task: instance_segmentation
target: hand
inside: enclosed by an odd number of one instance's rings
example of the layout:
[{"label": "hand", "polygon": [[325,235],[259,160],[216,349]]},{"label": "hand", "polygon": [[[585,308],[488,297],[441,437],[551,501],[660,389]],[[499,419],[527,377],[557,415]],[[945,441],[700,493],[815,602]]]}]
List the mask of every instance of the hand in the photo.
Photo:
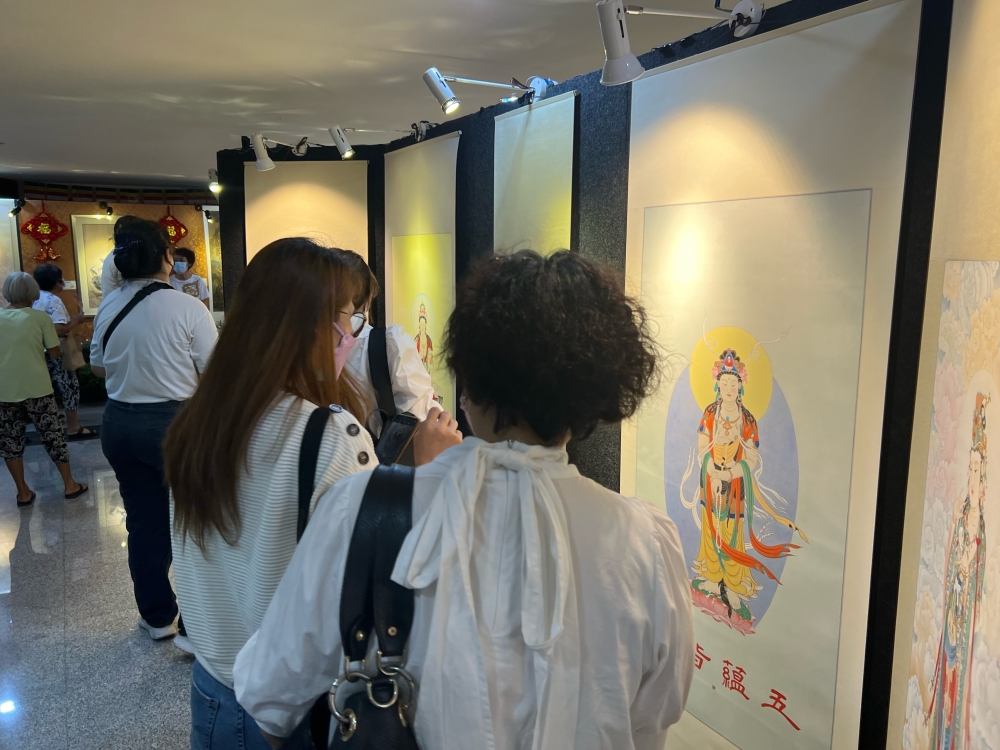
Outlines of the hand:
[{"label": "hand", "polygon": [[83,321],[85,317],[85,313],[81,311],[76,315],[72,317],[70,321],[70,325],[76,326]]},{"label": "hand", "polygon": [[462,434],[458,429],[458,424],[451,414],[438,408],[432,408],[425,420],[417,426],[413,439],[415,464],[419,466],[429,463],[445,450],[462,442]]}]

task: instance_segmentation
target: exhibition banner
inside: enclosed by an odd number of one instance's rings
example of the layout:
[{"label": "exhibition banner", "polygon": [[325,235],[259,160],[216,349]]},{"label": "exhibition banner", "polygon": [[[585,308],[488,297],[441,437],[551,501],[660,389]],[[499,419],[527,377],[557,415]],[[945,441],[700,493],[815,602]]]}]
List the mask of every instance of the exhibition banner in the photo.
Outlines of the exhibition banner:
[{"label": "exhibition banner", "polygon": [[522,249],[531,249],[543,254],[570,248],[573,178],[573,159],[577,91],[572,91],[495,117],[494,160],[494,251],[510,252]]},{"label": "exhibition banner", "polygon": [[[0,286],[9,274],[15,271],[21,270],[17,216],[9,216],[14,206],[14,199],[0,199]],[[0,308],[8,306],[0,292]]]},{"label": "exhibition banner", "polygon": [[629,168],[626,285],[646,305],[655,336],[666,356],[661,389],[622,430],[622,490],[665,508],[678,528],[685,556],[696,634],[695,677],[685,716],[669,736],[667,750],[819,750],[858,747],[874,525],[892,306],[919,20],[918,2],[864,3],[652,71],[633,84]]},{"label": "exhibition banner", "polygon": [[322,244],[355,251],[364,258],[368,258],[367,161],[279,162],[275,169],[258,173],[253,162],[245,164],[245,218],[247,263],[262,248],[276,239],[299,236],[311,238]]},{"label": "exhibition banner", "polygon": [[436,398],[447,411],[454,412],[456,405],[455,386],[441,351],[444,330],[455,303],[455,251],[454,242],[456,165],[460,133],[455,133],[389,153],[385,158],[386,182],[386,232],[385,297],[387,323],[399,326],[414,339],[422,364],[431,375]]}]

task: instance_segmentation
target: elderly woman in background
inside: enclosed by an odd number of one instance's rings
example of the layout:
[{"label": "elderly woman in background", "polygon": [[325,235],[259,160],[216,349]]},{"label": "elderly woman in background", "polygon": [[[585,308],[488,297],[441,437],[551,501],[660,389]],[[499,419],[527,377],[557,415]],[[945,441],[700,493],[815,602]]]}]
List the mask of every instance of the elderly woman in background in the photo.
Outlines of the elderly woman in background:
[{"label": "elderly woman in background", "polygon": [[45,361],[45,352],[55,359],[61,355],[58,336],[52,320],[43,312],[31,308],[40,295],[39,286],[28,273],[16,272],[9,275],[3,283],[2,293],[11,306],[0,310],[0,376],[0,453],[16,485],[18,507],[26,507],[34,502],[36,495],[27,485],[24,477],[23,454],[26,443],[26,430],[29,419],[33,422],[49,455],[55,464],[63,480],[65,498],[72,499],[85,493],[89,488],[72,477],[69,464],[69,451],[62,430],[62,424]]},{"label": "elderly woman in background", "polygon": [[[55,265],[44,264],[35,268],[33,275],[40,289],[39,299],[33,304],[33,309],[45,312],[52,319],[61,344],[84,319],[83,311],[71,318],[59,294],[65,289],[62,270]],[[66,415],[68,437],[92,436],[95,432],[79,424],[78,411],[80,399],[80,388],[76,373],[65,367],[61,356],[52,356],[46,353],[46,362],[50,377]]]}]

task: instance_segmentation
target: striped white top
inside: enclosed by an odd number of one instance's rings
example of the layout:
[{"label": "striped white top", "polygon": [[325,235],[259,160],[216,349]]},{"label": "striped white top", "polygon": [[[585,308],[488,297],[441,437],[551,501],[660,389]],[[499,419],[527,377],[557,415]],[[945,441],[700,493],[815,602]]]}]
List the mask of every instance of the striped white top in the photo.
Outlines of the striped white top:
[{"label": "striped white top", "polygon": [[[232,671],[236,655],[259,626],[296,547],[299,450],[306,423],[316,406],[287,395],[261,420],[250,441],[246,465],[239,484],[238,498],[242,529],[238,542],[231,546],[216,533],[207,534],[205,555],[193,541],[173,535],[173,561],[176,589],[184,624],[200,664],[219,681],[232,688]],[[332,414],[321,444],[317,467],[313,509],[319,497],[341,478],[376,467],[377,461],[370,435],[348,411]]]}]

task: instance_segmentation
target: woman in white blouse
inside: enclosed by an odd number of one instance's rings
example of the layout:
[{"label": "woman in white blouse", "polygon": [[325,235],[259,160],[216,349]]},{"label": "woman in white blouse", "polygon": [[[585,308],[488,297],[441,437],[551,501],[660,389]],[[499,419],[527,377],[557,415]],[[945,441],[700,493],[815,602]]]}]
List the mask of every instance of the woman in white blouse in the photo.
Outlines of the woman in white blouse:
[{"label": "woman in white blouse", "polygon": [[[165,446],[166,475],[172,492],[174,570],[179,602],[196,660],[192,676],[191,699],[192,720],[191,747],[195,750],[267,747],[252,719],[238,706],[233,691],[233,664],[239,651],[258,627],[296,546],[298,463],[303,434],[311,413],[321,406],[331,411],[320,446],[312,503],[340,478],[373,468],[377,461],[370,435],[359,423],[365,412],[357,384],[342,369],[355,340],[349,333],[357,286],[340,253],[300,237],[275,241],[256,254],[243,275],[212,358],[195,394],[170,429]],[[421,460],[427,461],[443,448],[460,441],[449,416],[434,415],[433,427],[440,435],[426,441],[427,427],[416,438]]]},{"label": "woman in white blouse", "polygon": [[[435,404],[433,383],[430,374],[423,364],[413,338],[399,325],[388,325],[385,330],[385,347],[394,404],[397,413],[409,413],[423,420]],[[356,311],[352,319],[353,334],[359,339],[347,362],[347,368],[365,394],[370,411],[365,422],[372,434],[378,438],[382,429],[382,416],[377,407],[377,395],[373,384],[369,358],[372,327],[368,322],[371,306],[380,289],[376,278],[363,258],[352,250],[342,250],[344,257],[358,285],[359,295],[354,301]]]},{"label": "woman in white blouse", "polygon": [[[662,749],[668,727],[680,718],[692,679],[694,646],[688,582],[677,529],[661,509],[600,487],[569,464],[565,447],[570,436],[587,436],[599,422],[618,422],[632,415],[656,384],[656,352],[642,310],[605,271],[567,251],[544,259],[531,251],[484,259],[460,285],[445,344],[448,364],[464,387],[463,406],[475,435],[416,472],[413,505],[414,525],[397,559],[392,579],[417,591],[407,666],[417,681],[415,734],[426,750]],[[237,697],[277,748],[344,668],[339,622],[340,592],[352,528],[369,477],[362,474],[339,483],[324,496],[258,630],[237,658],[234,673]],[[373,653],[365,664],[370,673],[376,664]]]}]

